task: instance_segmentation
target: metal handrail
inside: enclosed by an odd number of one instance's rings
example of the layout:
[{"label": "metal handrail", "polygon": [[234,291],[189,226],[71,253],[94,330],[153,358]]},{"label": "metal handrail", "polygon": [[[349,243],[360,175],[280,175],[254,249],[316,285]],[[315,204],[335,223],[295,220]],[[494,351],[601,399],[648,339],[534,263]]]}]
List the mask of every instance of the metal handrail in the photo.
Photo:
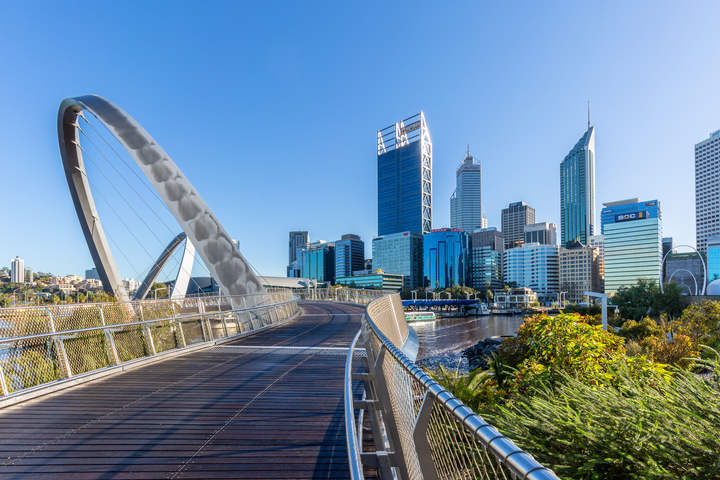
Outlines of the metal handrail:
[{"label": "metal handrail", "polygon": [[[518,447],[508,438],[502,434],[418,367],[397,346],[393,344],[375,323],[369,313],[369,304],[363,319],[363,326],[356,336],[357,341],[364,328],[368,328],[368,336],[373,335],[379,340],[380,346],[377,357],[383,360],[383,349],[398,363],[412,379],[425,389],[425,399],[418,415],[416,426],[421,422],[420,417],[424,417],[423,421],[426,426],[430,415],[435,412],[433,404],[442,409],[459,423],[470,437],[475,439],[493,455],[498,464],[505,467],[517,478],[532,480],[558,480],[557,476],[549,469],[543,466],[529,454]],[[349,352],[346,364],[345,407],[348,452],[359,452],[349,457],[351,475],[354,480],[363,478],[363,452],[359,444],[356,430],[350,427],[354,426],[354,412],[352,398],[347,399],[348,395],[352,397],[352,352]],[[430,458],[429,446],[425,443],[420,453],[420,445],[415,443],[415,456],[421,464],[422,478],[434,478],[438,476],[432,463],[434,459]],[[391,389],[392,385],[383,386],[384,382],[374,382],[371,374],[369,379],[374,389]],[[400,477],[409,476],[407,465],[398,465]],[[393,415],[391,407],[386,405],[382,415],[392,419]],[[392,445],[402,458],[404,447],[400,445]],[[387,296],[376,301],[391,301]],[[368,339],[366,350],[370,354],[370,343]],[[379,391],[377,396],[381,397],[385,392]],[[394,427],[385,423],[385,429]],[[429,408],[423,412],[427,401]],[[431,463],[428,469],[426,461]],[[381,371],[375,375],[382,375]],[[404,463],[406,458],[399,462]]]},{"label": "metal handrail", "polygon": [[10,343],[25,340],[76,334],[96,330],[104,330],[137,325],[144,325],[170,321],[176,321],[195,320],[213,316],[267,309],[271,307],[276,307],[292,303],[296,303],[296,299],[288,301],[236,309],[220,311],[213,311],[201,313],[192,313],[153,319],[103,325],[74,329],[62,330],[15,337],[0,337],[0,344],[5,343]]},{"label": "metal handrail", "polygon": [[[349,348],[346,360],[345,369],[344,401],[345,413],[345,419],[346,442],[348,454],[348,459],[351,477],[352,480],[360,480],[364,479],[361,457],[361,452],[357,440],[358,438],[355,424],[352,379],[352,365],[354,350],[363,330],[359,330],[355,336]],[[347,415],[349,411],[353,415]]]}]

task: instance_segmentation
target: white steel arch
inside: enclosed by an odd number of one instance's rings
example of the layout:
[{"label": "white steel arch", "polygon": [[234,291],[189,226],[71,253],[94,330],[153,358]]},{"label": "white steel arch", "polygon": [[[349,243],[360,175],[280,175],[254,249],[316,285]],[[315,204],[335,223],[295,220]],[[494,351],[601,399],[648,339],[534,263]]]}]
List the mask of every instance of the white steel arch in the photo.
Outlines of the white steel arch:
[{"label": "white steel arch", "polygon": [[231,238],[187,179],[167,154],[139,124],[125,112],[111,102],[97,95],[89,95],[62,100],[58,114],[58,132],[59,146],[68,184],[83,232],[100,277],[106,291],[121,301],[129,299],[122,283],[98,215],[85,172],[79,136],[78,118],[86,110],[94,114],[128,151],[175,218],[222,289],[230,295],[240,295],[266,291],[241,253],[234,247]]}]

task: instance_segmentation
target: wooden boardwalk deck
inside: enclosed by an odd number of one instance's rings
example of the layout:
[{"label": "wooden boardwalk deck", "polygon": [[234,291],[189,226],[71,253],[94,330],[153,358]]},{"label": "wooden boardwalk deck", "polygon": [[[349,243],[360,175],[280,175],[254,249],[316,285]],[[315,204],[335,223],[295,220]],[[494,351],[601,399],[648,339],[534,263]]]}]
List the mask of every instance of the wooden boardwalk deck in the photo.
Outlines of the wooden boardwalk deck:
[{"label": "wooden boardwalk deck", "polygon": [[36,478],[103,479],[176,478],[348,478],[343,419],[343,383],[345,352],[338,347],[347,347],[359,327],[362,307],[325,303],[305,304],[301,316],[287,324],[223,346],[192,353],[90,383],[0,411],[0,479]]}]

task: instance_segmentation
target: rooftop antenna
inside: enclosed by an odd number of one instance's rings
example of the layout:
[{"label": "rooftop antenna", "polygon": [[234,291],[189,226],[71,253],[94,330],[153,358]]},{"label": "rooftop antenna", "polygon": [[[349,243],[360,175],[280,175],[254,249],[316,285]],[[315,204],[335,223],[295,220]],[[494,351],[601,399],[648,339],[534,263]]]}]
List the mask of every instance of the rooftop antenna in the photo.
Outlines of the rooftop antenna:
[{"label": "rooftop antenna", "polygon": [[589,130],[591,126],[590,117],[590,102],[588,99],[587,103],[588,113],[588,130]]},{"label": "rooftop antenna", "polygon": [[467,148],[466,155],[468,157],[470,156],[469,145],[470,144],[467,144]]}]

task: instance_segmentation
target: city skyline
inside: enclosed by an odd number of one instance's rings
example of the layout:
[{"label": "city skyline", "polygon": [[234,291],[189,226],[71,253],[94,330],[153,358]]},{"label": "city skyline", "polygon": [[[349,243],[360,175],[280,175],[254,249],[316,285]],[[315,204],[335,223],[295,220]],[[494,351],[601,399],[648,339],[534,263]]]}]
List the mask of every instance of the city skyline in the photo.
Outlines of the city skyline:
[{"label": "city skyline", "polygon": [[[267,275],[284,275],[287,231],[298,228],[311,231],[314,238],[336,238],[343,232],[356,232],[366,241],[366,257],[376,229],[375,157],[371,148],[376,128],[422,109],[426,114],[433,141],[433,229],[450,226],[448,200],[454,186],[455,167],[469,142],[484,171],[483,204],[490,226],[500,226],[500,210],[509,203],[523,200],[537,209],[537,220],[560,224],[557,166],[583,130],[587,98],[593,103],[593,124],[598,129],[597,204],[628,197],[657,198],[663,203],[664,234],[694,245],[693,147],[720,127],[720,101],[712,96],[718,75],[718,61],[712,54],[712,12],[719,7],[710,3],[680,9],[668,6],[647,8],[642,4],[594,7],[590,26],[595,34],[584,46],[565,44],[576,28],[572,21],[591,7],[570,5],[552,18],[539,7],[530,6],[527,18],[516,19],[511,10],[476,6],[409,14],[407,25],[379,22],[363,8],[350,6],[322,13],[337,20],[326,34],[304,35],[313,17],[289,8],[274,18],[264,17],[244,36],[221,17],[202,13],[199,32],[221,31],[196,44],[196,36],[184,34],[187,24],[175,17],[161,23],[162,5],[151,9],[131,40],[111,40],[133,17],[117,8],[97,17],[95,10],[65,10],[50,3],[31,13],[4,12],[7,38],[27,38],[19,47],[7,41],[2,51],[16,75],[0,80],[11,110],[23,111],[23,122],[4,120],[6,187],[11,198],[24,198],[22,208],[7,209],[6,224],[15,234],[0,241],[0,252],[8,261],[18,255],[42,271],[80,274],[93,265],[82,238],[62,176],[53,117],[61,98],[94,91],[116,100],[155,135],[194,184],[258,270]],[[88,44],[83,76],[64,75],[60,65],[70,60],[69,54],[51,47],[64,18],[76,18],[91,36],[109,34],[107,46]],[[413,52],[381,74],[346,75],[364,70],[387,42],[415,36],[424,28],[433,33],[434,41],[422,40],[423,54]],[[255,54],[254,32],[276,22],[285,33]],[[278,138],[259,126],[282,112],[297,129]],[[540,16],[529,33],[501,41],[503,20],[529,24],[534,13]],[[260,212],[237,213],[237,204],[252,203],[269,190],[283,191]],[[301,210],[290,211],[282,206],[320,192],[333,202],[307,202]],[[439,71],[408,80],[400,72],[415,71],[428,60]],[[340,59],[331,66],[314,58],[317,48]],[[198,125],[187,108],[201,108],[210,125]],[[338,130],[336,119],[344,112],[355,111],[346,129]],[[336,134],[331,142],[307,142],[321,132]],[[160,93],[153,87],[170,77],[178,83]],[[143,53],[146,43],[156,41],[157,53]],[[266,170],[269,160],[277,163],[273,177]],[[376,36],[363,35],[372,20]],[[581,52],[590,65],[573,63]],[[303,174],[310,168],[328,173],[317,175]],[[602,78],[591,78],[587,73],[604,71]],[[299,80],[306,86],[299,91],[292,90]],[[134,66],[144,74],[128,75]],[[447,23],[465,27],[446,30]],[[292,28],[297,14],[302,22]],[[326,41],[338,37],[337,46]],[[621,58],[611,52],[623,50]]]}]

